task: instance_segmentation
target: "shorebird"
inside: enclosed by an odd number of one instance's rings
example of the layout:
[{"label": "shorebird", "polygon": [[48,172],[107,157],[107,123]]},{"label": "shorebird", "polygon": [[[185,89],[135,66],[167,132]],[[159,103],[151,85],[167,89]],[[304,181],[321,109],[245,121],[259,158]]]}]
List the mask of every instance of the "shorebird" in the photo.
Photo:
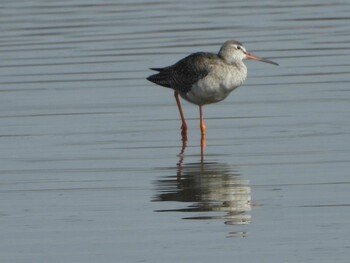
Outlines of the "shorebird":
[{"label": "shorebird", "polygon": [[206,134],[206,127],[204,123],[202,109],[203,105],[219,102],[226,98],[233,90],[242,85],[246,78],[247,74],[247,68],[242,59],[250,59],[277,65],[277,63],[267,59],[255,56],[247,52],[245,47],[240,42],[233,40],[229,40],[222,45],[220,50],[217,54],[205,52],[200,52],[194,53],[182,59],[176,63],[170,66],[162,68],[152,68],[150,69],[160,72],[150,76],[146,79],[158,85],[173,89],[175,98],[179,111],[182,123],[182,134],[185,135],[187,131],[187,124],[181,106],[179,95],[185,100],[199,106],[200,122],[200,126],[202,137]]}]

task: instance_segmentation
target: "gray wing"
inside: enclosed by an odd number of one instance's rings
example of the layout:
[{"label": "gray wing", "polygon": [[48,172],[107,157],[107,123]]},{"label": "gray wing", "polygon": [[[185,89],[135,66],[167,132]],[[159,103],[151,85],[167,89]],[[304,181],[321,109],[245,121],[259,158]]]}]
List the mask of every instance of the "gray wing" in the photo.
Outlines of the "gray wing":
[{"label": "gray wing", "polygon": [[207,76],[210,71],[210,63],[219,59],[217,55],[210,53],[199,52],[190,55],[179,61],[175,64],[171,66],[165,68],[161,68],[153,69],[159,71],[159,73],[151,76],[147,79],[159,85],[171,88],[183,94],[185,94],[191,90],[193,84],[199,80]]}]

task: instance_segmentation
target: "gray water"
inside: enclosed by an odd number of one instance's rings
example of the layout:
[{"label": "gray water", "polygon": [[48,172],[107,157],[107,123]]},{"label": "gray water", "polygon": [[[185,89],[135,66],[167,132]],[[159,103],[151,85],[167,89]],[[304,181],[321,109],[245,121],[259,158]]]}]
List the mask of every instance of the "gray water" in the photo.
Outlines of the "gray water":
[{"label": "gray water", "polygon": [[[346,1],[155,1],[99,1],[95,0],[45,1],[1,1],[0,28],[0,262],[291,262],[350,262],[350,204],[349,200],[350,142],[349,138],[350,66],[350,3]],[[144,80],[152,72],[147,68],[167,66],[195,51],[217,52],[221,44],[228,39],[240,40],[251,53],[277,61],[280,67],[247,60],[248,80],[224,101],[204,108],[207,134],[203,161],[201,156],[198,108],[185,102],[183,107],[188,124],[188,140],[186,144],[181,141],[179,116],[172,92]]]}]

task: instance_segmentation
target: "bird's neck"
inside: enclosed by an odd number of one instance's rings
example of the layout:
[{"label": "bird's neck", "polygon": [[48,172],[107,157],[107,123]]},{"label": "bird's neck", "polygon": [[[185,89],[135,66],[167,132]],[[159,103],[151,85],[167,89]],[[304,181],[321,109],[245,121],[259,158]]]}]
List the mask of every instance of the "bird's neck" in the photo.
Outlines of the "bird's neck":
[{"label": "bird's neck", "polygon": [[237,60],[239,61],[235,61],[232,65],[234,66],[239,70],[243,72],[245,72],[246,75],[247,68],[243,61],[241,60]]},{"label": "bird's neck", "polygon": [[220,50],[220,53],[219,51],[218,56],[226,63],[232,65],[239,65],[243,64],[244,65],[241,58],[235,56],[234,54]]}]

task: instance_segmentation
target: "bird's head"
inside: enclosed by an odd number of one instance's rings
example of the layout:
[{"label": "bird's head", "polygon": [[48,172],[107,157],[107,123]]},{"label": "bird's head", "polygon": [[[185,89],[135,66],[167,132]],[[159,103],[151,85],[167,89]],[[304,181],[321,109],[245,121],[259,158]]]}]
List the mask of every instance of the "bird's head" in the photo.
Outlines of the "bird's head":
[{"label": "bird's head", "polygon": [[233,64],[244,59],[250,59],[267,63],[278,65],[277,63],[267,59],[259,57],[257,57],[247,52],[244,46],[239,42],[234,40],[230,40],[230,41],[225,42],[222,46],[219,52],[219,56],[224,59],[227,63],[232,64]]}]

